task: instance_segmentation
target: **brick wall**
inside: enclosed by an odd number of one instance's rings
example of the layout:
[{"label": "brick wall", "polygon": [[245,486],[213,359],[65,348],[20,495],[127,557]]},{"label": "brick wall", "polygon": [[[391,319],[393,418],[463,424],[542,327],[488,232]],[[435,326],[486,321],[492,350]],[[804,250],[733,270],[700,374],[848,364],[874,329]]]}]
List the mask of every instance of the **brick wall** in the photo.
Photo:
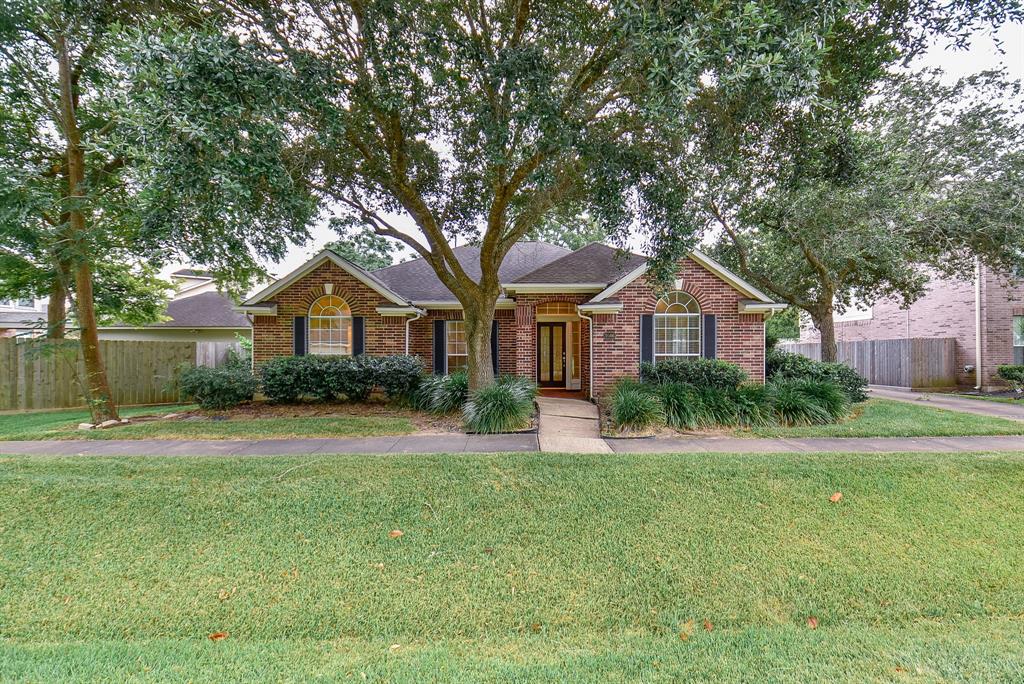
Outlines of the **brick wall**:
[{"label": "brick wall", "polygon": [[[434,363],[433,356],[433,321],[438,320],[463,320],[462,310],[428,310],[426,316],[414,321],[410,324],[410,353],[420,356],[428,372],[433,372]],[[516,350],[517,342],[513,310],[501,309],[495,312],[495,318],[498,322],[498,346],[499,374],[516,374]]]},{"label": "brick wall", "polygon": [[257,363],[276,356],[287,356],[293,354],[293,320],[295,316],[308,316],[309,306],[319,297],[325,294],[324,284],[333,284],[332,294],[344,299],[351,309],[352,315],[364,317],[366,352],[375,355],[399,354],[404,352],[405,338],[405,319],[401,317],[383,317],[376,312],[376,307],[393,304],[331,261],[327,261],[287,288],[277,293],[270,301],[277,304],[277,316],[253,316],[254,359]]},{"label": "brick wall", "polygon": [[[764,382],[764,324],[761,314],[739,314],[739,302],[745,297],[718,277],[691,259],[682,260],[676,277],[683,280],[683,290],[692,295],[700,305],[702,314],[714,314],[716,318],[717,358],[737,364],[747,372],[751,381]],[[594,379],[594,395],[601,396],[619,377],[634,377],[638,375],[640,359],[639,340],[639,316],[654,313],[656,299],[652,286],[642,277],[612,296],[623,303],[623,310],[615,315],[595,316],[594,354],[595,358]]]}]

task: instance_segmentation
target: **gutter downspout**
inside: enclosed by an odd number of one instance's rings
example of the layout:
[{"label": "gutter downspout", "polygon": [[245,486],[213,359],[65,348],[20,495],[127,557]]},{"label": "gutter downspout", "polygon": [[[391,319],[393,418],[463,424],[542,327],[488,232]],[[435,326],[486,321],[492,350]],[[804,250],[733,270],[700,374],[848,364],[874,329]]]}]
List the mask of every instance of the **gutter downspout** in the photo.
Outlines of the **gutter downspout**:
[{"label": "gutter downspout", "polygon": [[415,316],[411,318],[407,318],[405,324],[405,355],[409,356],[410,336],[410,323],[421,318],[425,312],[417,310]]},{"label": "gutter downspout", "polygon": [[591,317],[577,311],[577,315],[588,322],[588,351],[589,355],[588,368],[588,398],[593,401],[593,343],[594,323]]},{"label": "gutter downspout", "polygon": [[975,389],[981,391],[983,382],[982,371],[982,355],[983,351],[982,338],[982,306],[981,283],[981,265],[980,258],[976,256],[975,273],[975,354],[976,358],[975,365],[975,372],[976,380]]}]

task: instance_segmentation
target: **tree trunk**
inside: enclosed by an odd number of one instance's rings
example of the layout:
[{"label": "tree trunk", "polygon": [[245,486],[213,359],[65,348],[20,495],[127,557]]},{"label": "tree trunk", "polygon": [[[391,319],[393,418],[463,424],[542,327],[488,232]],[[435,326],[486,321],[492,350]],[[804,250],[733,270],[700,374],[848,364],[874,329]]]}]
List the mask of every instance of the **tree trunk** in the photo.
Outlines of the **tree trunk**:
[{"label": "tree trunk", "polygon": [[55,276],[50,289],[47,312],[47,338],[54,340],[64,340],[65,334],[67,311],[66,303],[68,292],[65,283],[65,275],[61,266]]},{"label": "tree trunk", "polygon": [[470,306],[463,304],[468,358],[469,389],[474,390],[490,386],[494,381],[493,362],[491,352],[491,335],[494,312],[497,295],[490,297],[484,294],[481,301]]},{"label": "tree trunk", "polygon": [[78,125],[70,55],[65,37],[61,34],[56,41],[59,72],[61,111],[60,127],[66,141],[68,230],[74,253],[71,268],[74,274],[76,310],[80,329],[80,342],[86,374],[87,401],[94,424],[118,417],[99,348],[88,240],[83,196],[85,176],[84,157]]},{"label": "tree trunk", "polygon": [[812,314],[812,319],[820,334],[821,361],[825,362],[834,362],[838,361],[838,352],[832,308],[827,308],[826,310],[818,311]]}]

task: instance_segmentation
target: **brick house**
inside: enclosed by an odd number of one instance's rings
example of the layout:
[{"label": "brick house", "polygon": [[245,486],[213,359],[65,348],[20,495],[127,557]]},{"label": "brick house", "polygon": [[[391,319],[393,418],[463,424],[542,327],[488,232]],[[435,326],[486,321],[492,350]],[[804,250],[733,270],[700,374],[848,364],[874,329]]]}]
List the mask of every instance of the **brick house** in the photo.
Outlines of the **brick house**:
[{"label": "brick house", "polygon": [[[492,355],[497,373],[532,377],[542,386],[577,391],[598,397],[620,376],[637,376],[641,361],[699,357],[719,358],[739,364],[756,381],[764,381],[764,319],[785,307],[698,251],[680,261],[673,290],[659,298],[646,277],[647,258],[595,243],[574,251],[541,242],[520,242],[511,249],[499,271],[503,287],[493,324]],[[237,307],[252,318],[254,363],[277,356],[299,354],[416,354],[431,372],[444,374],[467,365],[467,353],[461,306],[422,258],[368,272],[327,249]],[[479,274],[479,248],[464,246],[455,248],[456,257],[471,276]]]},{"label": "brick house", "polygon": [[[954,338],[958,384],[988,390],[999,389],[1004,385],[995,373],[1000,364],[1024,364],[1024,285],[980,264],[973,279],[967,281],[932,276],[925,295],[908,308],[903,308],[894,300],[883,300],[870,307],[863,308],[835,317],[836,337],[839,342],[884,339],[948,337]],[[801,324],[801,341],[817,342],[821,337],[813,326]]]}]

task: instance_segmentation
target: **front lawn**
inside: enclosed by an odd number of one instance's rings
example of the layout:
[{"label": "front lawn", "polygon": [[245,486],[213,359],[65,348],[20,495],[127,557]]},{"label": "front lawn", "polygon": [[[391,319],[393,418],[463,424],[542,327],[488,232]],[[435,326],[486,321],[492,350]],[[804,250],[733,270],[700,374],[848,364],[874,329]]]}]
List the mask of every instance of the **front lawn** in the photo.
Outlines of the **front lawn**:
[{"label": "front lawn", "polygon": [[[420,412],[379,403],[357,404],[310,404],[291,406],[275,406],[256,402],[221,411],[202,411],[193,406],[134,407],[120,410],[121,416],[135,420],[130,424],[109,429],[84,431],[76,429],[78,424],[89,420],[88,412],[80,410],[0,415],[0,440],[95,439],[252,439],[327,437],[366,437],[407,434],[414,432],[442,432],[459,427],[454,418],[432,416]],[[175,418],[163,419],[159,417],[171,413],[179,414]]]},{"label": "front lawn", "polygon": [[887,399],[871,399],[866,402],[854,406],[854,413],[852,417],[839,423],[801,427],[768,427],[736,432],[743,435],[761,437],[795,437],[804,438],[827,437],[914,437],[937,436],[1004,435],[1024,435],[1024,422],[966,413]]},{"label": "front lawn", "polygon": [[325,679],[363,681],[1020,681],[1024,674],[1024,520],[1022,455],[528,455],[345,456],[321,458],[0,458],[0,672],[6,681],[229,681]]}]

